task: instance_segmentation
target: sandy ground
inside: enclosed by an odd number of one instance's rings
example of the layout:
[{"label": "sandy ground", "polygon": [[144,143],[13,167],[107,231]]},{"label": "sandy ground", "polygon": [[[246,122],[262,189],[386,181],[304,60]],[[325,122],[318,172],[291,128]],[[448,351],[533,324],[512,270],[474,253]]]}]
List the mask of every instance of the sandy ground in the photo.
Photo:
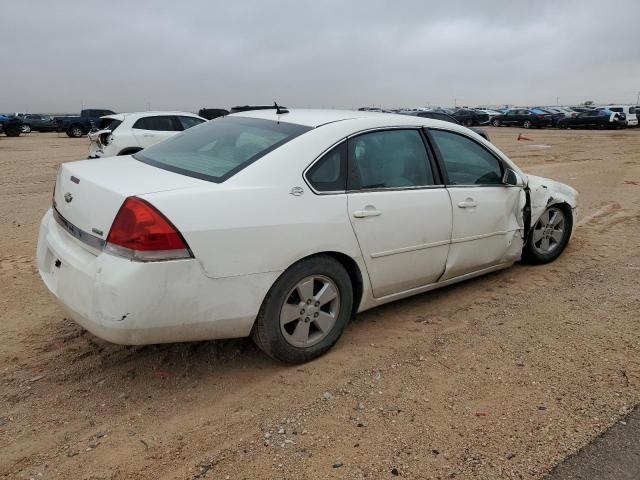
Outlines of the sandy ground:
[{"label": "sandy ground", "polygon": [[395,303],[357,316],[333,351],[304,366],[285,366],[266,358],[248,339],[141,347],[123,347],[103,343],[68,320],[41,282],[33,263],[39,220],[50,204],[55,173],[59,163],[86,157],[87,140],[37,133],[18,138],[0,137],[0,325],[0,478],[121,479],[386,478],[537,479],[549,472],[559,461],[586,445],[640,402],[640,292],[640,129],[617,131],[521,130],[534,141],[516,141],[518,129],[488,128],[495,143],[528,172],[554,178],[574,186],[581,193],[578,225],[566,253],[553,264],[536,267],[520,265],[485,277]]}]

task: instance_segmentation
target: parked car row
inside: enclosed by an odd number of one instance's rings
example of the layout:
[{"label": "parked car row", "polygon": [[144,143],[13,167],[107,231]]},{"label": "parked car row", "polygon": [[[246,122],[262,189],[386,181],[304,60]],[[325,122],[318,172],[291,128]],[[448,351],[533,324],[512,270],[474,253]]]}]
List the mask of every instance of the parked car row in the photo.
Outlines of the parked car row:
[{"label": "parked car row", "polygon": [[[621,128],[638,126],[638,120],[636,112],[640,110],[640,106],[626,105],[607,105],[603,106],[578,106],[574,107],[558,106],[548,107],[544,106],[495,109],[481,108],[442,108],[386,109],[371,107],[362,107],[357,110],[375,112],[408,114],[422,116],[427,112],[431,115],[442,114],[455,119],[458,123],[469,127],[488,124],[495,126],[517,126],[527,128],[545,128],[549,127],[568,128]],[[606,112],[598,115],[598,111]]]}]

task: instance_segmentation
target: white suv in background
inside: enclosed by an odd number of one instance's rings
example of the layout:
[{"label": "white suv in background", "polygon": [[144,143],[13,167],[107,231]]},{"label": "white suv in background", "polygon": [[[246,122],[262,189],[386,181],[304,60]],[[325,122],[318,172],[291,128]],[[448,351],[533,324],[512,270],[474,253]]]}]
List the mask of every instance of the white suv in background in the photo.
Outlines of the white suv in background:
[{"label": "white suv in background", "polygon": [[89,148],[89,158],[94,158],[124,155],[130,155],[173,136],[182,131],[207,121],[206,119],[194,114],[186,112],[146,112],[115,114],[101,117],[100,129],[89,133],[88,136],[91,142]]},{"label": "white suv in background", "polygon": [[635,106],[625,105],[610,105],[608,106],[601,107],[612,111],[618,113],[624,113],[626,117],[628,127],[633,127],[638,126],[638,121],[637,114]]}]

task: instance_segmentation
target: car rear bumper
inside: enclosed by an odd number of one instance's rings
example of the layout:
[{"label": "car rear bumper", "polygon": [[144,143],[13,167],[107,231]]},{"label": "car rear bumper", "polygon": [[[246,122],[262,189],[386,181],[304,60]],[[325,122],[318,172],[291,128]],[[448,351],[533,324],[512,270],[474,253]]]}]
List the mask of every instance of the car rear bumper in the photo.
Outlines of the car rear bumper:
[{"label": "car rear bumper", "polygon": [[195,259],[143,263],[132,261],[98,251],[92,252],[60,227],[49,209],[41,223],[37,251],[38,270],[44,282],[73,320],[98,337],[117,344],[147,344],[240,337],[249,335],[255,318],[266,293],[277,277],[277,272],[214,279],[206,276],[199,262]]}]

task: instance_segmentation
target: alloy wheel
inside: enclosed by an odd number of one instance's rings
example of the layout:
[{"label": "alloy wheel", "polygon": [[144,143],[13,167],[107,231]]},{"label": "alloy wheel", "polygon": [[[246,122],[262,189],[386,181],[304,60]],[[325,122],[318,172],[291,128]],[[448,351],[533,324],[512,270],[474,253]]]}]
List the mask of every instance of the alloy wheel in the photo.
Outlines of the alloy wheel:
[{"label": "alloy wheel", "polygon": [[309,347],[320,342],[330,333],[336,322],[340,309],[340,295],[337,286],[330,278],[319,275],[313,275],[303,279],[291,289],[281,309],[280,318],[280,330],[285,340],[290,344],[297,347]]},{"label": "alloy wheel", "polygon": [[553,252],[561,243],[563,239],[565,226],[565,214],[560,208],[554,207],[549,207],[541,216],[535,225],[532,234],[531,240],[533,248],[538,254],[547,255]]}]

